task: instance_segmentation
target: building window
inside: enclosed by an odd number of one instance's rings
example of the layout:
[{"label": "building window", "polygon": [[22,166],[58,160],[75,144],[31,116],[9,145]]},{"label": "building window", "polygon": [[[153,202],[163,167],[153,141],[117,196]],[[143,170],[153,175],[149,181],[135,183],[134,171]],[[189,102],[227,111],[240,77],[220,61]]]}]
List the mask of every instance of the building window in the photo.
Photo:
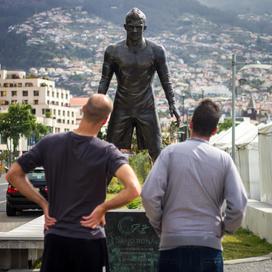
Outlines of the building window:
[{"label": "building window", "polygon": [[34,114],[35,116],[36,112],[36,109],[31,108],[33,109],[31,110],[32,114]]},{"label": "building window", "polygon": [[39,91],[38,90],[34,90],[33,93],[34,96],[39,96]]},{"label": "building window", "polygon": [[48,100],[47,99],[47,104],[50,105],[50,101]]},{"label": "building window", "polygon": [[66,99],[68,99],[68,94],[66,94]]},{"label": "building window", "polygon": [[50,91],[47,91],[47,96],[50,96]]},{"label": "building window", "polygon": [[71,112],[71,116],[74,117],[74,112]]},{"label": "building window", "polygon": [[53,112],[54,115],[56,115],[56,109],[54,109]]},{"label": "building window", "polygon": [[58,115],[62,114],[61,113],[60,109],[59,111],[58,109]]},{"label": "building window", "polygon": [[25,85],[25,87],[33,87],[33,83],[29,82],[26,82]]},{"label": "building window", "polygon": [[34,105],[38,105],[39,104],[39,100],[34,100],[33,103],[34,101]]},{"label": "building window", "polygon": [[65,119],[64,120],[63,118],[62,123],[65,123]]},{"label": "building window", "polygon": [[17,91],[11,91],[11,96],[17,96]]},{"label": "building window", "polygon": [[61,97],[63,100],[63,94],[62,92]]},{"label": "building window", "polygon": [[18,83],[18,87],[22,87],[22,83]]},{"label": "building window", "polygon": [[69,122],[71,121],[67,120],[67,124],[71,123]]},{"label": "building window", "polygon": [[57,91],[56,95],[58,99],[59,97],[59,93]]},{"label": "building window", "polygon": [[4,83],[3,86],[4,87],[9,87],[9,84],[8,83]]},{"label": "building window", "polygon": [[23,90],[22,94],[24,95],[22,96],[28,96],[28,91],[27,90]]},{"label": "building window", "polygon": [[72,119],[71,123],[74,124],[74,121]]},{"label": "building window", "polygon": [[22,100],[23,104],[28,104],[28,100],[23,100],[23,102]]},{"label": "building window", "polygon": [[17,102],[17,100],[11,100],[11,104],[16,104]]},{"label": "building window", "polygon": [[71,112],[67,111],[67,116],[70,117],[70,113]]},{"label": "building window", "polygon": [[53,93],[52,91],[52,97],[56,96],[55,95],[54,91]]},{"label": "building window", "polygon": [[9,101],[5,100],[0,100],[0,105],[9,105]]},{"label": "building window", "polygon": [[1,91],[0,94],[1,97],[7,96],[7,91]]},{"label": "building window", "polygon": [[63,116],[65,116],[65,111],[63,111]]}]

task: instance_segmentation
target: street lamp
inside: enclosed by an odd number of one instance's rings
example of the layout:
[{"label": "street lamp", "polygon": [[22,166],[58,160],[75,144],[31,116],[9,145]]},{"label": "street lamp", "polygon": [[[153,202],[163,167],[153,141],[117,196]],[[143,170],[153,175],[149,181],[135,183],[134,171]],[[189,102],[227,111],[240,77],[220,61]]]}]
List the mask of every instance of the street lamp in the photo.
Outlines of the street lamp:
[{"label": "street lamp", "polygon": [[[235,119],[236,121],[235,114],[235,109],[236,89],[236,79],[237,73],[246,69],[254,68],[265,69],[271,69],[272,65],[270,64],[263,64],[259,63],[255,64],[247,64],[243,65],[237,72],[237,65],[236,56],[234,53],[232,56],[232,158],[235,164]],[[240,63],[238,64],[242,64],[244,63]]]}]

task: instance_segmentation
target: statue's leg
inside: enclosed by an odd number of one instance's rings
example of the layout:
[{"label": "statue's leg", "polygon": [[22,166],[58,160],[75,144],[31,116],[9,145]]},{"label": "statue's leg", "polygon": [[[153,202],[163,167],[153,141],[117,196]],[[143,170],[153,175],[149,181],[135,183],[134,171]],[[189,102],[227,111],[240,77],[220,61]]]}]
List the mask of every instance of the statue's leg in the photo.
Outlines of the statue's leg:
[{"label": "statue's leg", "polygon": [[154,162],[160,153],[161,149],[161,134],[158,119],[157,113],[156,112],[152,110],[146,111],[148,110],[143,110],[137,114],[136,125],[137,140],[139,149],[148,149],[149,154],[151,157]]},{"label": "statue's leg", "polygon": [[116,145],[118,148],[122,149],[130,149],[131,147],[131,142],[133,130],[133,124],[132,119],[125,111],[119,110],[114,110],[111,115],[108,126],[107,133],[107,141],[112,143]]}]

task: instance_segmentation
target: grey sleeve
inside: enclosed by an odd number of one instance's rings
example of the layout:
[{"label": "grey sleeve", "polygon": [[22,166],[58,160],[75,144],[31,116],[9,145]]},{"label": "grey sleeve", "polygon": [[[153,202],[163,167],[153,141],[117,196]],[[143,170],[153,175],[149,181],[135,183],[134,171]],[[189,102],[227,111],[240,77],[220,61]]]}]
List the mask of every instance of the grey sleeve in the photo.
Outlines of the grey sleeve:
[{"label": "grey sleeve", "polygon": [[141,195],[143,204],[146,212],[146,216],[147,216],[152,226],[159,235],[161,231],[161,221],[162,217],[163,201],[167,186],[168,178],[168,172],[167,161],[163,158],[165,157],[165,153],[163,150],[160,155],[157,159],[143,186]]},{"label": "grey sleeve", "polygon": [[228,233],[232,233],[240,227],[245,213],[247,202],[247,197],[245,189],[240,176],[236,167],[234,163],[229,156],[227,171],[225,178],[224,193],[224,197],[226,201],[226,207],[224,221],[224,231]]}]

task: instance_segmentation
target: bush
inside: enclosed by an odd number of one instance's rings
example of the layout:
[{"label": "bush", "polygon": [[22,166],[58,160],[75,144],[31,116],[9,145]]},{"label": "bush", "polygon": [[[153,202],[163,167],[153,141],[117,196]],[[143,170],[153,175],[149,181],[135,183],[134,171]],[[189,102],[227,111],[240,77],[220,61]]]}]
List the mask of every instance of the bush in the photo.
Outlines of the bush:
[{"label": "bush", "polygon": [[142,206],[142,202],[140,197],[137,197],[128,204],[127,205],[126,207],[129,209],[140,209]]},{"label": "bush", "polygon": [[134,155],[129,158],[129,163],[135,172],[141,184],[142,183],[143,183],[148,175],[151,169],[152,164],[151,159],[147,151],[143,151]]},{"label": "bush", "polygon": [[116,194],[120,192],[124,187],[116,177],[113,177],[107,189],[107,192],[111,194]]}]

